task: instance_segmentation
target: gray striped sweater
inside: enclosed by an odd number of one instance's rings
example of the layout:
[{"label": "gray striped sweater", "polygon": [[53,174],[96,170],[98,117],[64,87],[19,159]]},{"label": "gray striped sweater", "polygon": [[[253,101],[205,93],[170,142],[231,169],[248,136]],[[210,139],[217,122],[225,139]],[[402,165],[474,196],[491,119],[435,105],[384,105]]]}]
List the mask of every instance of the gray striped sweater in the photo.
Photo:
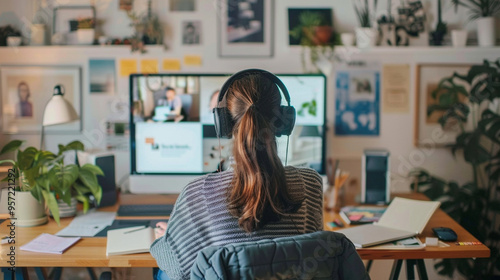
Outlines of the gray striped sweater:
[{"label": "gray striped sweater", "polygon": [[168,224],[166,234],[151,245],[150,252],[156,260],[160,269],[164,270],[171,279],[189,279],[189,273],[198,252],[208,246],[221,246],[234,243],[267,239],[313,232],[323,230],[322,203],[322,180],[319,174],[311,169],[285,166],[285,174],[288,188],[292,198],[304,198],[302,205],[296,213],[286,215],[278,222],[266,225],[258,231],[247,233],[238,227],[238,219],[230,215],[227,206],[227,192],[233,176],[233,169],[218,173],[208,174],[193,181],[186,186],[178,198]]}]

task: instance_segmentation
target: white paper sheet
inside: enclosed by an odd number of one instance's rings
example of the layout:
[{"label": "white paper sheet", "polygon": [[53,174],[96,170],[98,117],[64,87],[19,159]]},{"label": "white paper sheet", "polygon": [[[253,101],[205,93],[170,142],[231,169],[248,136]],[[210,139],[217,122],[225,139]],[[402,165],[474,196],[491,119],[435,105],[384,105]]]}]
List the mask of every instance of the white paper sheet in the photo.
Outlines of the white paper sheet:
[{"label": "white paper sheet", "polygon": [[68,248],[78,241],[80,237],[69,238],[67,237],[60,237],[45,233],[43,233],[28,243],[20,247],[21,250],[36,252],[44,253],[61,254]]},{"label": "white paper sheet", "polygon": [[115,212],[100,212],[96,211],[94,212],[90,212],[84,215],[80,215],[74,218],[72,222],[65,228],[57,233],[55,234],[58,236],[70,236],[91,237],[95,235],[106,227],[112,224],[116,214]]}]

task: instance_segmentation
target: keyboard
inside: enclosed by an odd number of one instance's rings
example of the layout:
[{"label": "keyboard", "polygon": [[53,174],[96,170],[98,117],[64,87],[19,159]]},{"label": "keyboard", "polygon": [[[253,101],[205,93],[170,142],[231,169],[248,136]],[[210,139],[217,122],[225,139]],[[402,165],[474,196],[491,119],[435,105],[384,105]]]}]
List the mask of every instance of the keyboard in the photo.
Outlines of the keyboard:
[{"label": "keyboard", "polygon": [[173,209],[174,205],[170,204],[138,204],[136,205],[121,205],[118,210],[117,215],[120,216],[170,216]]}]

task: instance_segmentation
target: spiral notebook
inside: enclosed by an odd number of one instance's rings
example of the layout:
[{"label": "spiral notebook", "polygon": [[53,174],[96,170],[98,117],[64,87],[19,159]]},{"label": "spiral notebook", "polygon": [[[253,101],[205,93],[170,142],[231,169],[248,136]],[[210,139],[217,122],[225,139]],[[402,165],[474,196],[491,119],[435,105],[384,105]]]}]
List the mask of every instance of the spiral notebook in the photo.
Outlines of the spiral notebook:
[{"label": "spiral notebook", "polygon": [[336,231],[344,234],[347,238],[351,240],[356,247],[363,248],[415,236],[421,233],[437,208],[440,206],[440,202],[416,200],[401,198],[397,197],[391,203],[380,219],[378,223],[358,226]]}]

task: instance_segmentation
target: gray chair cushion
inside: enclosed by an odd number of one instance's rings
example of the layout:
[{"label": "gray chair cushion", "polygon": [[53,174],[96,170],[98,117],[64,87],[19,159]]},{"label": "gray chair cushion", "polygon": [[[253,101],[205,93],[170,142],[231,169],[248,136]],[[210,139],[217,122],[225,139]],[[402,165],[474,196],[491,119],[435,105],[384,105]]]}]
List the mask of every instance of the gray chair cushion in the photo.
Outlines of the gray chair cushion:
[{"label": "gray chair cushion", "polygon": [[208,247],[199,252],[191,271],[191,279],[357,279],[370,279],[362,261],[356,251],[353,244],[342,234],[333,232],[322,231],[308,234],[263,240],[256,242],[246,242],[228,245],[221,247]]}]

